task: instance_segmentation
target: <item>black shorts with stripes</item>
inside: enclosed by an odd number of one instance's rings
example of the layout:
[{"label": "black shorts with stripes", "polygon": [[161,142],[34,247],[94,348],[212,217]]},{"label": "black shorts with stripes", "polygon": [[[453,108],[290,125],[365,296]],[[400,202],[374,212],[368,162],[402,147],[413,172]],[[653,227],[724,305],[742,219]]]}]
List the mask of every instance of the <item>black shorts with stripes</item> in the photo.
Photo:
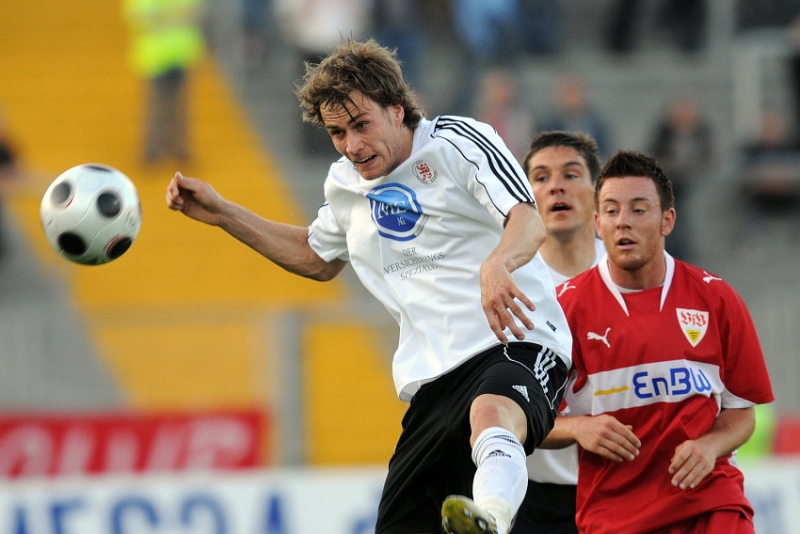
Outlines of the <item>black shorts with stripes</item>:
[{"label": "black shorts with stripes", "polygon": [[476,468],[471,458],[469,412],[473,400],[483,394],[495,394],[513,399],[525,412],[528,423],[528,433],[525,448],[527,454],[531,453],[552,428],[565,386],[567,367],[555,353],[536,344],[515,342],[506,346],[498,345],[471,358],[460,366],[421,388],[413,398],[403,420],[403,429],[390,463],[379,508],[376,534],[440,533],[442,500],[450,494],[472,495],[472,481]]}]

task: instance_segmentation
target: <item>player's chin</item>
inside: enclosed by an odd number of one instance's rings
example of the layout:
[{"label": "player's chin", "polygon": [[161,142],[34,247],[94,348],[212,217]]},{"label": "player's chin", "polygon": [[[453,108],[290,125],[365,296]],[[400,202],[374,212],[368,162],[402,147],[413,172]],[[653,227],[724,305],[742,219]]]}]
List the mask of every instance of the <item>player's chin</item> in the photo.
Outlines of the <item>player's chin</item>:
[{"label": "player's chin", "polygon": [[615,255],[612,259],[617,266],[622,269],[628,271],[635,271],[641,269],[646,263],[645,259],[641,255],[631,252],[623,252]]}]

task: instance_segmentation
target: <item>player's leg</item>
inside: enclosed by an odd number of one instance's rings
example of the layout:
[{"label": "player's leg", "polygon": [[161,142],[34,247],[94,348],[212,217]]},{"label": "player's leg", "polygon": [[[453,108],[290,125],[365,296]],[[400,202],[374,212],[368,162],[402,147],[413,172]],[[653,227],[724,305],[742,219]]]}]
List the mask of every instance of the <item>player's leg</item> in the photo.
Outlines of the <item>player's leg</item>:
[{"label": "player's leg", "polygon": [[436,534],[440,533],[442,500],[451,492],[470,493],[475,467],[470,458],[469,435],[469,407],[473,394],[472,389],[463,386],[472,370],[470,362],[431,383],[424,385],[415,395],[403,419],[403,429],[390,463],[380,503],[376,528],[376,534]]},{"label": "player's leg", "polygon": [[479,379],[476,386],[476,396],[471,409],[471,440],[473,444],[472,458],[477,468],[473,482],[473,504],[458,496],[452,496],[443,503],[443,526],[450,534],[506,534],[524,497],[528,480],[525,458],[544,438],[552,427],[566,376],[566,366],[554,353],[537,345],[515,343],[498,347],[495,362]]}]

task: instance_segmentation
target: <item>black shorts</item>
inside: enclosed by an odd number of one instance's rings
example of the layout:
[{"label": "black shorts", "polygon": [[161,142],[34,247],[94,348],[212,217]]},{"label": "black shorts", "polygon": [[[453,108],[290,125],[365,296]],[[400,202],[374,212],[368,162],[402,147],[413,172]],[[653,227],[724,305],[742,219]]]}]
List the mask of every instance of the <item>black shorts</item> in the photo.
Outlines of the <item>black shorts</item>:
[{"label": "black shorts", "polygon": [[567,372],[565,363],[550,350],[531,343],[511,343],[507,346],[498,345],[470,359],[455,369],[421,388],[413,398],[403,420],[403,429],[391,460],[379,507],[376,534],[407,534],[440,532],[442,502],[449,494],[472,495],[472,484],[476,467],[471,458],[469,413],[473,400],[481,394],[497,394],[513,399],[525,412],[528,422],[528,433],[525,445],[526,454],[530,454],[552,428],[563,393]]},{"label": "black shorts", "polygon": [[528,488],[524,500],[517,514],[511,534],[577,534],[578,532],[575,522],[576,502],[576,486],[547,483],[540,483],[529,479]]}]

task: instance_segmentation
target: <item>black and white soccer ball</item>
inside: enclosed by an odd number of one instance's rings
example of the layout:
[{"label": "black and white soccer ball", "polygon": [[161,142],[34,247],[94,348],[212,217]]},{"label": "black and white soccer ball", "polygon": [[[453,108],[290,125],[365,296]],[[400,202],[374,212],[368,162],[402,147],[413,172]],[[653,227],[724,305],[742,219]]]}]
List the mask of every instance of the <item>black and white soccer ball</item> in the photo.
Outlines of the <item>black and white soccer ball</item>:
[{"label": "black and white soccer ball", "polygon": [[40,217],[44,233],[51,246],[64,257],[73,262],[86,265],[98,265],[108,263],[122,256],[130,247],[138,235],[141,225],[141,209],[137,190],[134,184],[125,174],[110,166],[94,163],[89,163],[76,166],[65,171],[52,182],[43,196],[40,208]]}]

